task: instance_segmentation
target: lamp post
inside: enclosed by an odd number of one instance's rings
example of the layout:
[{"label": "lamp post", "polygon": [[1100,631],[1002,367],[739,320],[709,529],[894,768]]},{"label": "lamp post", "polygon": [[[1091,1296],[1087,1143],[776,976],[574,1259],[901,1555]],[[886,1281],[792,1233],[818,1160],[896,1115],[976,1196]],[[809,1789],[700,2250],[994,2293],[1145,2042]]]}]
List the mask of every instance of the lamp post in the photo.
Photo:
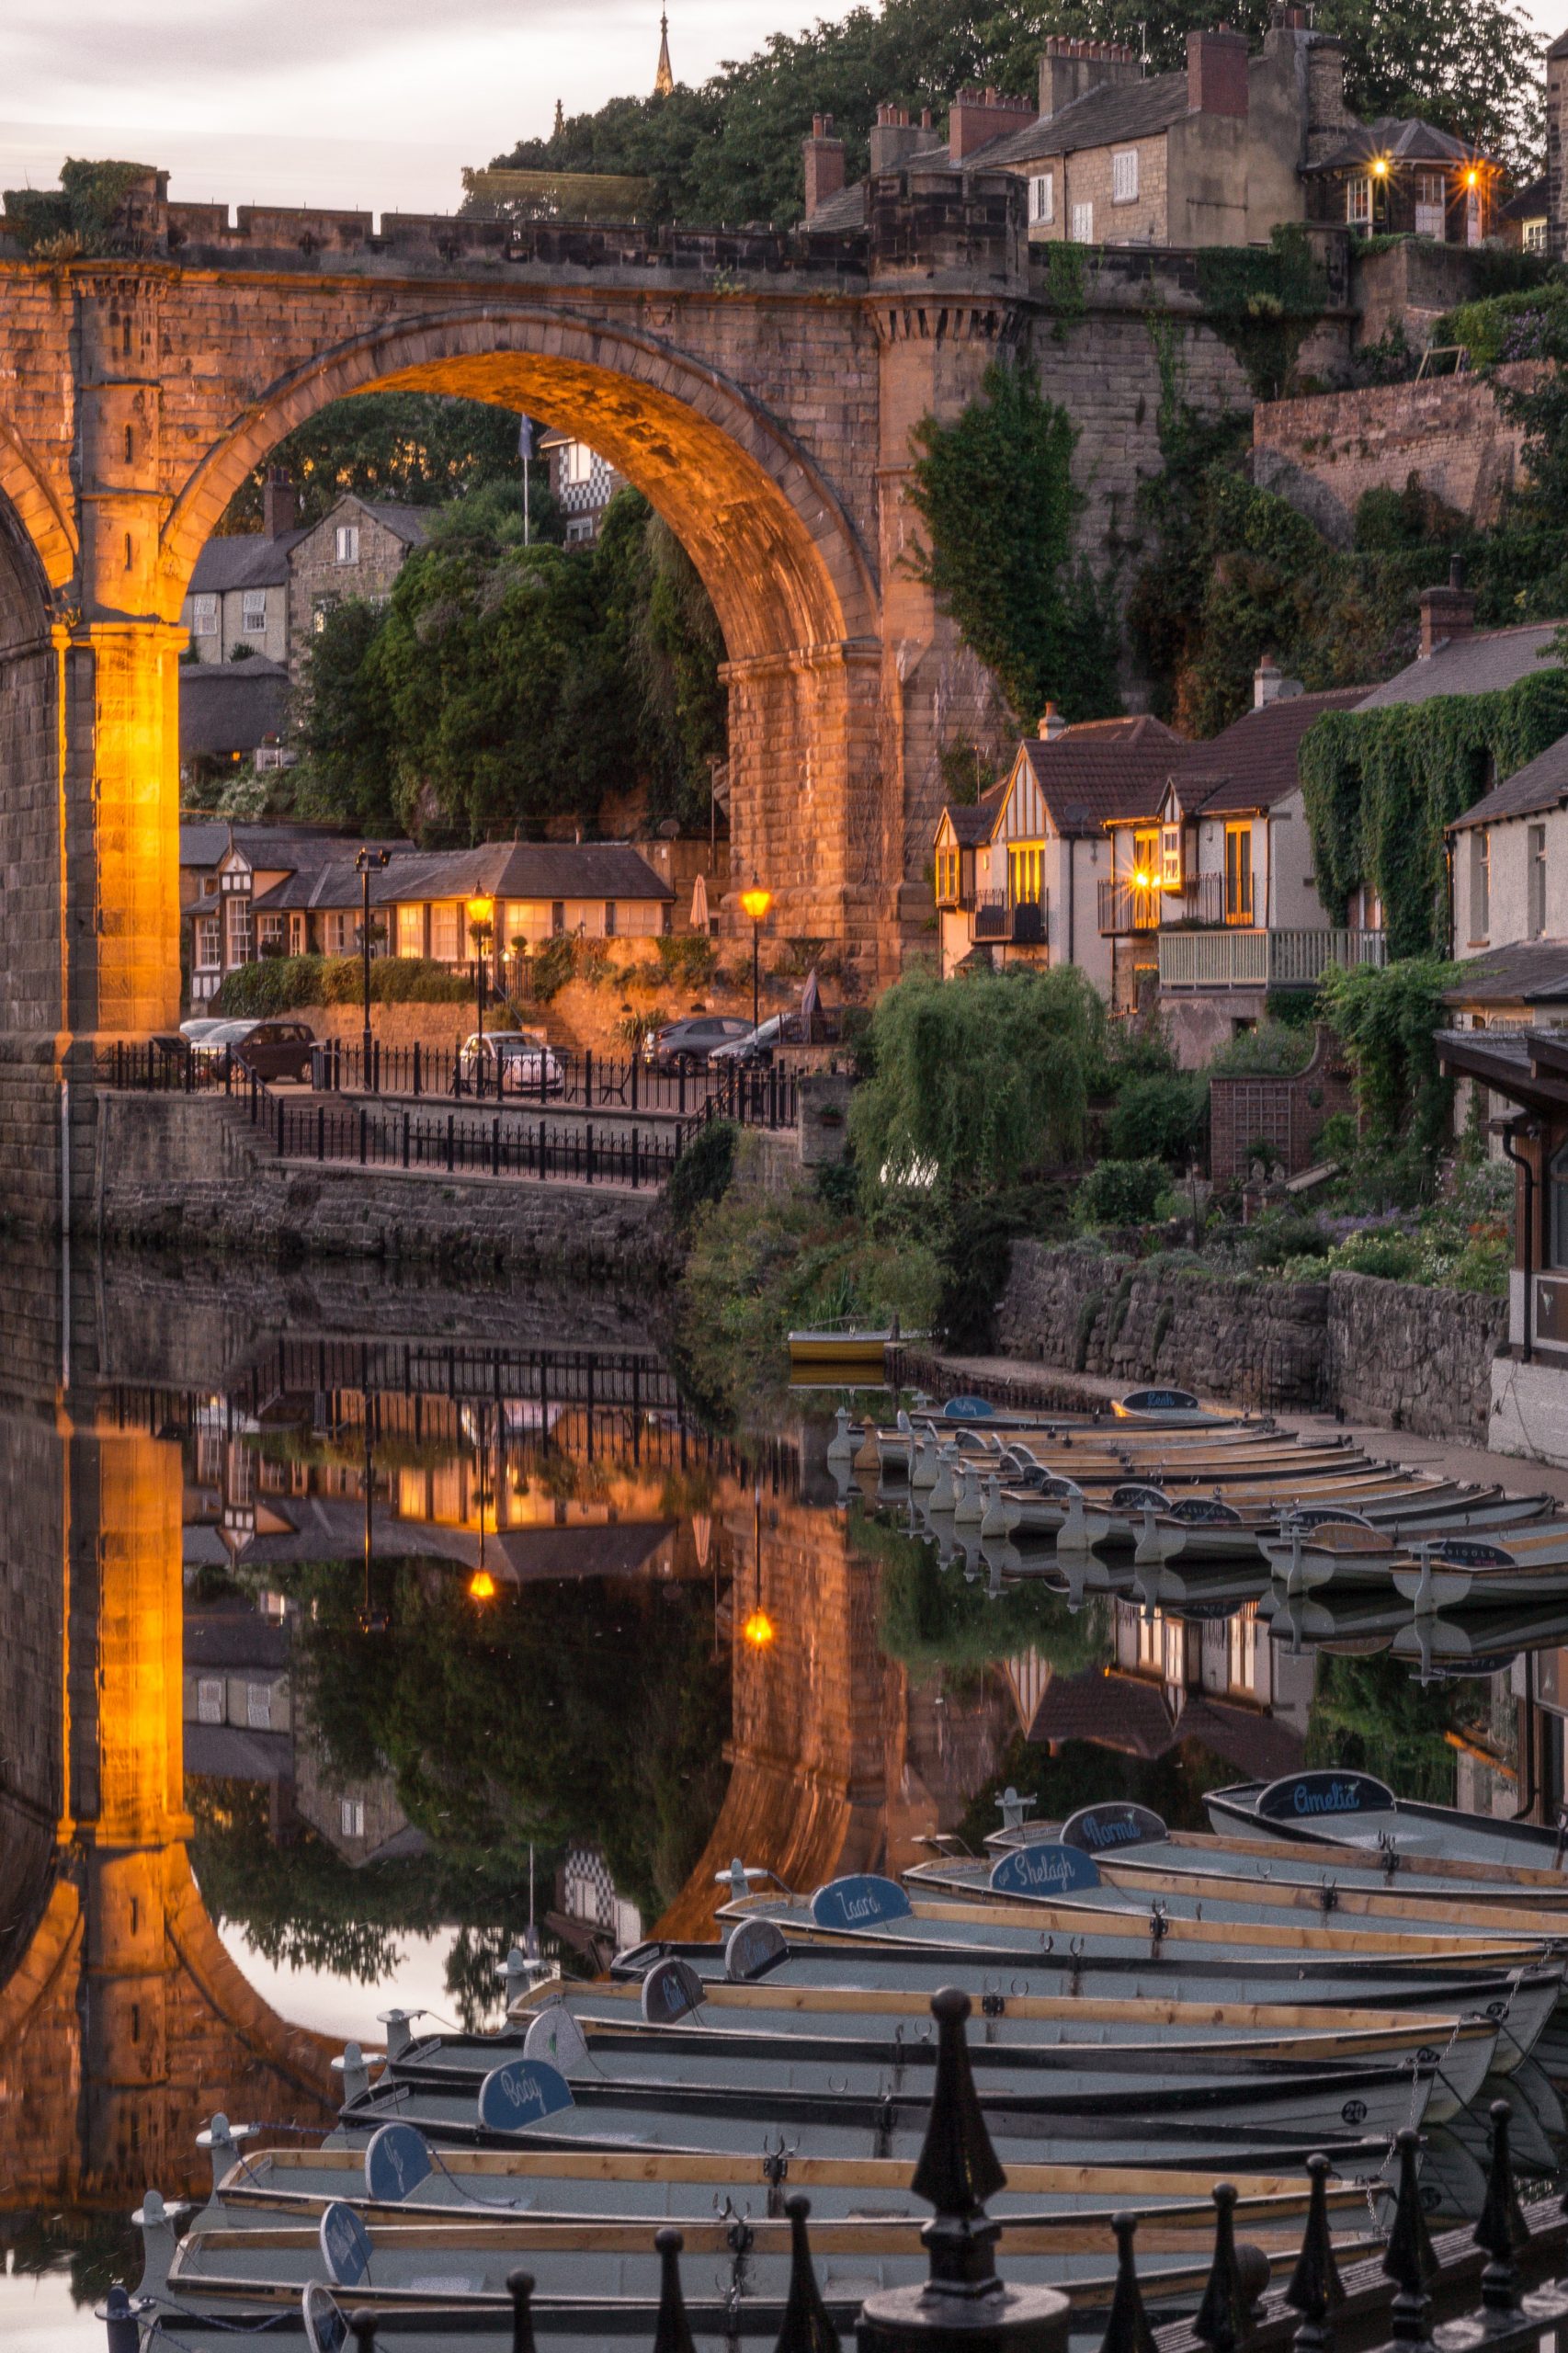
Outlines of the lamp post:
[{"label": "lamp post", "polygon": [[772,905],[773,894],[759,883],[754,872],[752,882],[741,894],[742,907],[754,927],[753,980],[753,995],[754,999],[753,1026],[755,1031],[759,1025],[759,951],[760,929]]},{"label": "lamp post", "polygon": [[357,854],[356,867],[361,880],[362,898],[362,915],[360,930],[362,966],[363,1008],[361,1086],[368,1090],[370,1085],[372,1051],[370,962],[371,959],[370,906],[370,878],[372,873],[386,869],[391,854],[385,849],[361,847]]},{"label": "lamp post", "polygon": [[[493,898],[485,893],[469,898],[466,910],[476,951],[476,999],[477,1006],[476,1079],[477,1092],[483,1097],[484,1038],[483,1029],[487,953],[493,931],[494,903]],[[501,1092],[499,1068],[497,1096]]]}]

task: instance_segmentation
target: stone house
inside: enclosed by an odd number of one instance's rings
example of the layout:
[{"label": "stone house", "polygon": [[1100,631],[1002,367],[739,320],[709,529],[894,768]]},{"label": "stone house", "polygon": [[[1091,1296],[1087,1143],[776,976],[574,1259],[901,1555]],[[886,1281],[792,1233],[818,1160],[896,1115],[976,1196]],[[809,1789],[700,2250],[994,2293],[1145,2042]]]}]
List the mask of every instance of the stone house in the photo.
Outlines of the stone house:
[{"label": "stone house", "polygon": [[305,535],[297,525],[297,496],[288,482],[274,472],[264,488],[264,524],[261,532],[217,536],[208,540],[198,560],[181,611],[182,623],[188,632],[190,653],[200,665],[224,665],[239,654],[256,656],[278,665],[287,662],[290,650],[290,555]]},{"label": "stone house", "polygon": [[624,483],[624,477],[602,456],[571,433],[551,428],[540,435],[537,451],[548,462],[550,489],[563,512],[565,543],[569,546],[590,543],[597,538],[608,503]]},{"label": "stone house", "polygon": [[1275,990],[1315,987],[1330,962],[1383,961],[1381,909],[1369,898],[1349,928],[1333,927],[1317,892],[1298,767],[1299,745],[1311,726],[1328,710],[1354,709],[1365,690],[1350,688],[1308,695],[1267,658],[1254,678],[1255,708],[1208,742],[1180,745],[1155,793],[1107,824],[1112,846],[1111,870],[1100,900],[1100,924],[1113,948],[1112,1010],[1124,1015],[1157,1001],[1184,1064],[1199,1064],[1236,1031],[1256,1026]]},{"label": "stone house", "polygon": [[[203,820],[180,824],[179,882],[182,927],[186,927],[190,1004],[198,1010],[216,995],[228,972],[266,954],[347,953],[357,945],[361,897],[353,858],[358,844],[320,828]],[[373,846],[407,853],[410,844],[393,842]],[[320,909],[312,919],[305,907],[313,896]]]},{"label": "stone house", "polygon": [[935,837],[935,880],[942,973],[947,977],[976,949],[994,964],[1075,962],[1108,997],[1111,983],[1111,947],[1097,920],[1097,899],[1111,869],[1105,827],[1112,817],[1157,793],[1181,743],[1165,725],[1148,715],[1068,725],[1049,707],[1038,736],[1019,743],[1010,772],[974,805],[949,804],[943,811]]},{"label": "stone house", "polygon": [[289,668],[297,685],[310,644],[335,607],[349,600],[384,601],[389,597],[407,555],[424,541],[429,510],[389,502],[369,502],[350,494],[293,542],[289,551]]},{"label": "stone house", "polygon": [[[1497,165],[1424,123],[1386,120],[1362,125],[1346,106],[1344,46],[1309,25],[1307,8],[1279,1],[1256,53],[1243,34],[1221,28],[1189,33],[1185,68],[1147,75],[1135,51],[1120,43],[1051,38],[1044,44],[1035,106],[990,90],[964,89],[952,101],[945,142],[926,114],[917,124],[900,108],[881,107],[870,141],[870,176],[916,164],[922,171],[1000,170],[1028,180],[1030,243],[1189,248],[1266,244],[1277,225],[1311,222],[1366,233],[1393,225],[1435,241],[1473,243],[1494,232]],[[804,146],[807,222],[832,231],[865,222],[868,182],[845,187],[843,145],[823,116]]]},{"label": "stone house", "polygon": [[425,957],[454,966],[472,964],[476,951],[467,906],[475,897],[491,901],[489,960],[499,981],[508,959],[526,955],[551,938],[569,936],[602,939],[659,937],[673,928],[674,891],[631,844],[513,843],[484,844],[472,849],[400,857],[372,882],[372,901],[386,925],[387,951],[403,957]]}]

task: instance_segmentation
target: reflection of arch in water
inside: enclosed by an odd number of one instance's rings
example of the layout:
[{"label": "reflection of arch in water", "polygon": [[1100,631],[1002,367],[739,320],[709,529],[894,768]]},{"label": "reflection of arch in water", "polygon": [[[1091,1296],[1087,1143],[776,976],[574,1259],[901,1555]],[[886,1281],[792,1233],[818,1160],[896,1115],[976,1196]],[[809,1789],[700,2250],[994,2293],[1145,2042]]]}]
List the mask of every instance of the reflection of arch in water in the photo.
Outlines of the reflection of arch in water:
[{"label": "reflection of arch in water", "polygon": [[[19,1664],[0,1687],[0,1742],[11,1760],[7,1811],[39,1867],[41,1824],[52,1817],[46,1892],[34,1880],[33,1922],[0,1984],[0,2082],[8,2093],[3,2138],[7,2182],[17,2200],[119,2205],[153,2179],[165,2188],[200,2186],[195,2133],[213,2110],[325,2122],[334,2103],[326,2042],[284,2023],[252,1991],[220,1943],[189,1870],[183,1805],[181,1465],[179,1448],[149,1438],[63,1429],[19,1417],[0,1419],[0,1589]],[[51,1558],[62,1565],[54,1584],[38,1574]]]}]

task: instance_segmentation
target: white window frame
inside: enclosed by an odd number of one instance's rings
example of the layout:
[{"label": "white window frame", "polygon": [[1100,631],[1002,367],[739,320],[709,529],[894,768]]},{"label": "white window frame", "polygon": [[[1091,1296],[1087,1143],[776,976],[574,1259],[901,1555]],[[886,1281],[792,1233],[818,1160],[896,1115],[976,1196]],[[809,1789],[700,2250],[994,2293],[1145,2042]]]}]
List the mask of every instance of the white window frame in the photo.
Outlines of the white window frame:
[{"label": "white window frame", "polygon": [[251,962],[254,953],[251,906],[249,895],[236,892],[229,896],[226,902],[226,949],[228,967],[232,969]]},{"label": "white window frame", "polygon": [[246,1722],[248,1730],[272,1730],[272,1688],[271,1685],[246,1682]]},{"label": "white window frame", "polygon": [[1138,148],[1131,148],[1112,151],[1112,204],[1135,203],[1139,195],[1140,174]]},{"label": "white window frame", "polygon": [[592,480],[595,453],[590,446],[574,438],[564,446],[562,457],[562,479],[566,485],[574,487],[588,483]]},{"label": "white window frame", "polygon": [[255,919],[257,954],[270,946],[281,950],[285,944],[286,916],[280,913],[261,913]]},{"label": "white window frame", "polygon": [[1054,187],[1055,174],[1053,169],[1032,175],[1029,179],[1028,218],[1031,225],[1050,226],[1055,223]]},{"label": "white window frame", "polygon": [[568,517],[565,524],[564,539],[567,545],[579,545],[591,542],[595,536],[594,519],[591,515],[580,515]]},{"label": "white window frame", "polygon": [[351,523],[335,526],[335,562],[341,565],[358,565],[360,560],[359,540],[359,527]]},{"label": "white window frame", "polygon": [[396,954],[403,959],[423,959],[425,955],[426,912],[423,903],[399,904],[396,909]]},{"label": "white window frame", "polygon": [[1094,208],[1092,200],[1074,202],[1071,208],[1070,223],[1072,242],[1091,245],[1094,241]]},{"label": "white window frame", "polygon": [[1522,247],[1528,253],[1545,255],[1548,248],[1548,220],[1545,216],[1523,222]]},{"label": "white window frame", "polygon": [[197,1722],[206,1725],[221,1725],[226,1721],[226,1691],[222,1677],[200,1677],[198,1682]]},{"label": "white window frame", "polygon": [[341,1835],[346,1837],[361,1838],[365,1836],[363,1801],[346,1797],[341,1800]]},{"label": "white window frame", "polygon": [[267,601],[266,589],[248,589],[242,592],[241,633],[248,636],[266,635],[267,624]]},{"label": "white window frame", "polygon": [[194,970],[204,972],[221,971],[222,960],[222,920],[218,913],[197,915],[194,925]]},{"label": "white window frame", "polygon": [[1370,173],[1352,176],[1346,182],[1346,223],[1351,226],[1370,229],[1373,216],[1373,179]]},{"label": "white window frame", "polygon": [[219,601],[217,594],[203,593],[192,595],[190,634],[197,638],[216,637],[219,633]]},{"label": "white window frame", "polygon": [[433,961],[453,965],[466,961],[462,938],[461,910],[456,902],[434,902],[430,908],[430,956]]}]

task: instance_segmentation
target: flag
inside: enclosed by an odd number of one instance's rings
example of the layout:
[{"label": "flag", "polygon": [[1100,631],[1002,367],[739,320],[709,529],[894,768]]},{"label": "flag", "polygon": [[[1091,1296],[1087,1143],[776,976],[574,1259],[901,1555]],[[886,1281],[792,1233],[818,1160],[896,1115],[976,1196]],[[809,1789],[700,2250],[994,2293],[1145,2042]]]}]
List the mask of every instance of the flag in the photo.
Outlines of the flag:
[{"label": "flag", "polygon": [[531,460],[535,455],[534,437],[535,429],[532,421],[524,415],[519,419],[517,448],[518,458],[526,462]]}]

